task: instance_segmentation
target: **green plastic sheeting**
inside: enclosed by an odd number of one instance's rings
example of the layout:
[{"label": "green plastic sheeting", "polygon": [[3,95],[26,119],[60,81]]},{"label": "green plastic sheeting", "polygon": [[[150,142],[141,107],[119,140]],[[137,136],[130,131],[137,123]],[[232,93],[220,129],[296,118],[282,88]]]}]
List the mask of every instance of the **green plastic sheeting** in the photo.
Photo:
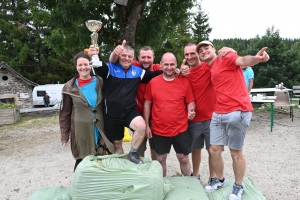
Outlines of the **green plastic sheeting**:
[{"label": "green plastic sheeting", "polygon": [[57,187],[51,188],[44,188],[40,189],[37,191],[26,200],[72,200],[72,199],[69,192],[68,188],[65,188],[61,186]]},{"label": "green plastic sheeting", "polygon": [[205,191],[203,187],[200,183],[198,179],[195,177],[165,177],[165,179],[169,181],[172,185],[172,189],[168,192],[164,200],[209,200]]},{"label": "green plastic sheeting", "polygon": [[70,190],[71,194],[73,200],[89,200],[93,199],[110,200],[114,199],[123,200],[145,199],[146,200],[163,200],[163,199],[170,188],[170,184],[166,181],[164,181],[162,174],[162,168],[159,162],[148,159],[144,159],[144,164],[134,164],[127,159],[127,155],[121,155],[113,154],[115,155],[99,156],[100,157],[92,156],[88,156],[78,165],[73,177]]},{"label": "green plastic sheeting", "polygon": [[[266,200],[266,199],[260,191],[254,186],[253,182],[250,178],[246,177],[243,180],[243,185],[244,191],[242,195],[242,200]],[[228,180],[227,183],[227,185],[223,188],[211,193],[207,193],[210,200],[228,200],[228,198],[232,191],[232,187],[234,183],[234,180]]]}]

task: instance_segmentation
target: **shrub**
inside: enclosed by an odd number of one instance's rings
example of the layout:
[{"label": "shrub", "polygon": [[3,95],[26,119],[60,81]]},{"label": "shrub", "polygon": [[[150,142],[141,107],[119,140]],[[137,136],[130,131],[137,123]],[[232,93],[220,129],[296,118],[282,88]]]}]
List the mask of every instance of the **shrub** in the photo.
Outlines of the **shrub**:
[{"label": "shrub", "polygon": [[12,108],[16,107],[16,104],[12,103],[0,103],[0,109]]}]

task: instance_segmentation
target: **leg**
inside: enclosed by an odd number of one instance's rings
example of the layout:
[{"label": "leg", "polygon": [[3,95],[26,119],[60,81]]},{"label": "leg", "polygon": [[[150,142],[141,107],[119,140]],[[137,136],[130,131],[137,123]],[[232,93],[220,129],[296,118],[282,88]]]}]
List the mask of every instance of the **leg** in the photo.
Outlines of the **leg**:
[{"label": "leg", "polygon": [[141,144],[143,141],[145,137],[145,133],[146,125],[144,119],[140,116],[136,116],[131,122],[129,126],[130,126],[131,129],[135,130],[133,134],[132,141],[132,147],[138,149]]},{"label": "leg", "polygon": [[114,140],[113,143],[115,150],[115,154],[124,154],[124,151],[122,145],[122,140]]},{"label": "leg", "polygon": [[77,159],[75,163],[74,169],[74,173],[78,165],[83,159]]},{"label": "leg", "polygon": [[138,149],[139,156],[141,157],[145,157],[145,153],[147,144],[147,138],[145,137]]},{"label": "leg", "polygon": [[201,149],[195,149],[192,153],[192,158],[193,172],[193,176],[197,177],[199,173],[199,171],[201,160]]},{"label": "leg", "polygon": [[192,139],[192,143],[191,147],[192,155],[193,175],[194,176],[198,178],[200,178],[199,170],[201,161],[201,149],[205,148],[204,147],[204,142],[206,142],[206,147],[209,148],[209,135],[210,131],[209,130],[210,120],[206,120],[208,121],[190,122],[189,121],[188,132],[188,133]]},{"label": "leg", "polygon": [[156,157],[156,152],[154,148],[154,144],[152,138],[150,138],[149,140],[148,138],[150,148],[151,158],[153,160],[157,160]]},{"label": "leg", "polygon": [[151,155],[151,159],[153,160],[157,160],[156,153],[154,149],[150,149]]},{"label": "leg", "polygon": [[246,168],[246,163],[244,158],[242,154],[242,150],[236,150],[230,149],[232,159],[233,163],[233,169],[235,177],[235,183],[239,185],[242,185],[243,177],[244,179]]},{"label": "leg", "polygon": [[163,169],[163,177],[167,176],[166,175],[166,164],[167,154],[161,154],[163,155],[157,154],[156,155],[157,161],[160,163]]},{"label": "leg", "polygon": [[210,177],[209,182],[211,179],[212,178],[216,177],[216,174],[214,169],[212,165],[212,161],[210,153],[208,151],[209,155],[208,157],[209,171]]},{"label": "leg", "polygon": [[171,138],[174,150],[175,150],[177,158],[180,164],[181,172],[184,176],[190,176],[190,172],[191,168],[188,156],[191,152],[191,146],[192,140],[189,135],[187,131],[180,133],[176,136]]},{"label": "leg", "polygon": [[185,176],[190,176],[190,171],[191,169],[189,160],[188,155],[181,154],[177,153],[176,155],[178,160],[180,164],[181,173]]},{"label": "leg", "polygon": [[224,147],[223,145],[210,145],[210,153],[211,163],[214,170],[216,174],[216,177],[220,180],[221,180],[225,177],[223,177],[224,163],[224,162],[221,154]]}]

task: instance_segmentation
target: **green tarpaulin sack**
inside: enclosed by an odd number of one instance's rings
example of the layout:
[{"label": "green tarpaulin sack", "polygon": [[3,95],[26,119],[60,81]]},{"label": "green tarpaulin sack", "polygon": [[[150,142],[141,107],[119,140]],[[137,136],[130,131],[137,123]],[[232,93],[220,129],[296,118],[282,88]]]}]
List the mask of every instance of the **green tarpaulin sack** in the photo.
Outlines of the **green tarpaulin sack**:
[{"label": "green tarpaulin sack", "polygon": [[162,168],[159,162],[148,159],[143,159],[144,164],[135,164],[129,161],[126,154],[119,155],[114,153],[113,155],[101,156],[88,156],[77,166],[71,184],[70,192],[73,200],[89,200],[94,199],[109,200],[113,199],[124,200],[136,200],[140,199],[147,200],[163,200],[170,186],[167,182],[165,184],[162,174]]},{"label": "green tarpaulin sack", "polygon": [[181,177],[165,177],[165,179],[169,181],[172,185],[172,189],[168,192],[164,200],[209,200],[205,191],[199,180],[195,177],[189,177],[183,176]]},{"label": "green tarpaulin sack", "polygon": [[[266,199],[263,195],[254,185],[251,179],[247,177],[246,176],[243,180],[243,185],[244,191],[242,195],[242,199],[245,200],[266,200]],[[207,193],[210,200],[228,200],[228,198],[232,191],[232,187],[234,183],[234,179],[233,181],[232,179],[227,181],[227,185],[223,188],[211,193]]]},{"label": "green tarpaulin sack", "polygon": [[61,186],[57,186],[59,187],[47,188],[43,188],[38,190],[27,199],[28,200],[72,200],[72,199],[69,192],[68,188],[65,188]]}]

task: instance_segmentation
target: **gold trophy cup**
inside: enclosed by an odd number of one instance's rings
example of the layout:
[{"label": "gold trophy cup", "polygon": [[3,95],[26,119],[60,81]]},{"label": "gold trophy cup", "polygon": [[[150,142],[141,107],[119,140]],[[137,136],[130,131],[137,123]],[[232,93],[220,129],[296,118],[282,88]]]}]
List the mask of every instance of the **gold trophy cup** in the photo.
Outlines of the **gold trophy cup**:
[{"label": "gold trophy cup", "polygon": [[[99,47],[98,44],[98,34],[97,32],[101,29],[102,25],[103,24],[99,21],[95,20],[89,20],[85,22],[86,26],[92,33],[90,36],[91,38],[91,44],[95,46],[93,47]],[[99,60],[99,56],[97,55],[93,55],[92,58],[92,62],[91,60],[90,65],[92,68],[93,73],[95,74],[93,68],[94,67],[101,67],[102,65],[102,61]]]}]

